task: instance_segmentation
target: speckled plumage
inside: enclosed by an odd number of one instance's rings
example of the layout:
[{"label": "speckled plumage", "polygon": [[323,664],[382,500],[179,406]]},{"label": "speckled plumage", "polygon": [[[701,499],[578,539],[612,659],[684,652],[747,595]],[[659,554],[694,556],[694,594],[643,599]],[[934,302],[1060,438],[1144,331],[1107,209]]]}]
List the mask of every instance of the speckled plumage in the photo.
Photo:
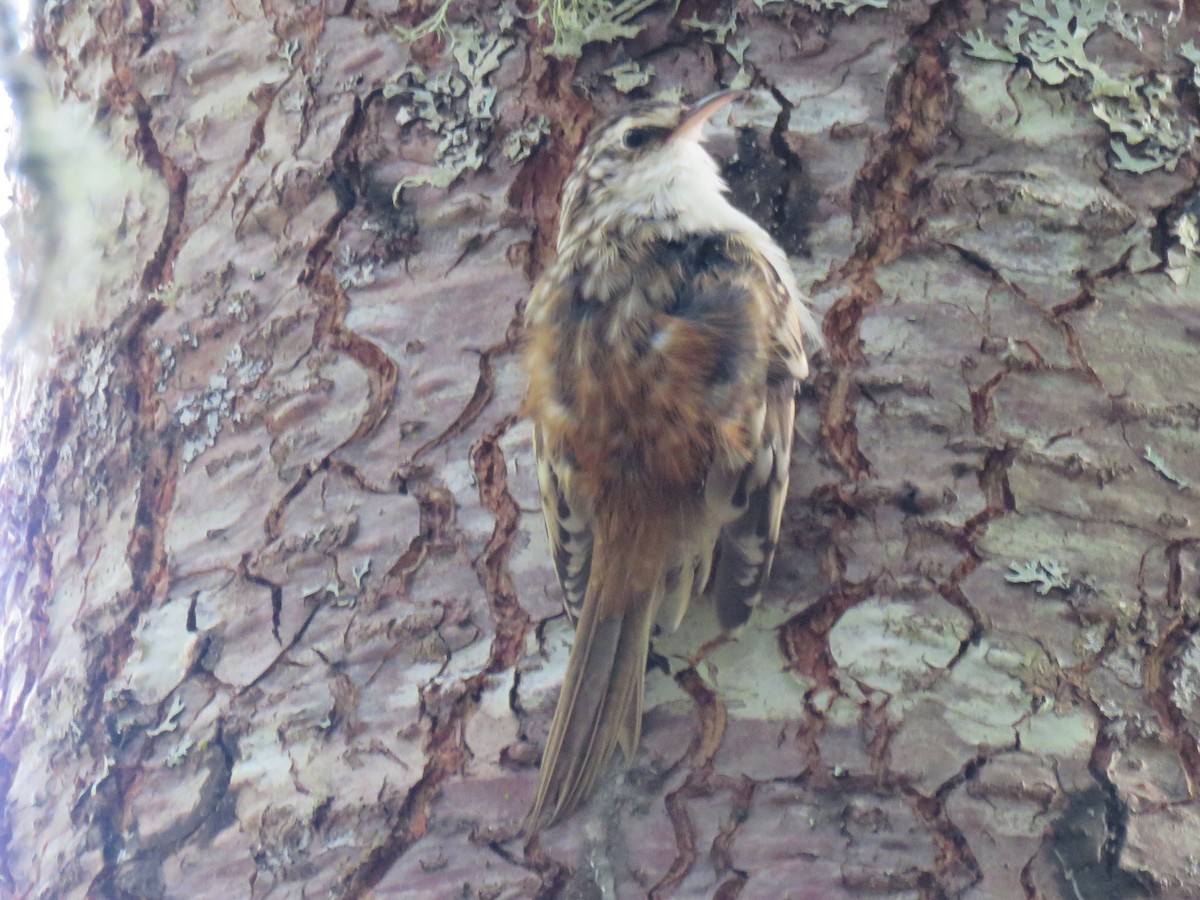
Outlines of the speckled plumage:
[{"label": "speckled plumage", "polygon": [[618,743],[631,758],[640,736],[644,672],[652,628],[675,628],[693,597],[709,589],[724,627],[741,625],[758,599],[773,557],[787,482],[796,386],[807,373],[804,339],[817,340],[817,328],[801,300],[784,253],[757,224],[727,203],[715,163],[698,141],[701,125],[728,97],[718,97],[688,109],[668,103],[639,103],[594,129],[564,188],[557,258],[538,281],[527,310],[528,412],[533,421],[543,509],[557,570],[576,635],[527,826],[540,828],[572,810],[587,798]]}]

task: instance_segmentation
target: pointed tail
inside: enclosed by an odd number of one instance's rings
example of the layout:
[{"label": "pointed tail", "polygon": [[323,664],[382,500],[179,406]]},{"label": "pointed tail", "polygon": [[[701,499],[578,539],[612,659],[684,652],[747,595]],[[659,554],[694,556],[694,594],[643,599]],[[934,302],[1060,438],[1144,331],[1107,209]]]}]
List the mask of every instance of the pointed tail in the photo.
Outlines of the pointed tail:
[{"label": "pointed tail", "polygon": [[619,742],[629,762],[633,758],[640,738],[644,683],[649,644],[660,588],[638,589],[633,584],[655,584],[658,579],[638,578],[629,568],[619,569],[611,543],[601,540],[596,543],[591,572],[564,680],[543,756],[535,801],[522,826],[528,835],[574,810],[590,796]]}]

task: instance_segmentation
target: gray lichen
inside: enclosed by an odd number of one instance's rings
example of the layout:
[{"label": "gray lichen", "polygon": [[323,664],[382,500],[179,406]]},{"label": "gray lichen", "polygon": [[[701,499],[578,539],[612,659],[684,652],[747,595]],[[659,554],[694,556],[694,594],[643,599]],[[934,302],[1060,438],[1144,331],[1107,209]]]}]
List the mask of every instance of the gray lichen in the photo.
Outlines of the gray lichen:
[{"label": "gray lichen", "polygon": [[366,576],[370,572],[371,566],[371,560],[368,558],[358,565],[352,568],[352,576],[354,580],[356,589],[362,591],[363,582]]},{"label": "gray lichen", "polygon": [[761,9],[787,4],[800,6],[815,12],[826,10],[839,11],[848,17],[864,9],[886,9],[888,5],[888,0],[755,0],[756,5]]},{"label": "gray lichen", "polygon": [[[643,26],[632,24],[634,18],[655,4],[655,0],[624,0],[614,3],[603,0],[541,0],[530,15],[539,24],[549,23],[553,34],[552,43],[543,52],[556,57],[578,57],[586,44],[597,42],[608,42],[627,37],[635,37]],[[453,43],[459,38],[449,20],[449,13],[454,0],[442,0],[441,4],[427,17],[411,27],[395,26],[396,33],[404,42],[412,42],[433,35],[438,35]]]},{"label": "gray lichen", "polygon": [[1033,584],[1038,594],[1044,596],[1054,589],[1065,591],[1070,590],[1071,582],[1068,569],[1058,561],[1044,558],[1025,562],[1009,562],[1010,573],[1005,576],[1006,582],[1016,584]]},{"label": "gray lichen", "polygon": [[283,42],[277,52],[277,57],[285,62],[289,68],[294,68],[295,55],[300,51],[300,44],[298,40],[294,38],[290,38]]},{"label": "gray lichen", "polygon": [[1157,452],[1147,445],[1144,449],[1143,457],[1158,474],[1181,490],[1185,490],[1190,486],[1190,482],[1174,473],[1167,463]]},{"label": "gray lichen", "polygon": [[1132,91],[1127,95],[1118,97],[1101,97],[1093,102],[1093,113],[1107,125],[1113,137],[1111,144],[1118,168],[1139,174],[1162,168],[1172,171],[1178,161],[1191,147],[1200,131],[1184,114],[1173,89],[1171,79],[1159,72],[1140,77],[1131,82]]},{"label": "gray lichen", "polygon": [[614,3],[607,0],[546,0],[537,7],[534,15],[539,24],[548,21],[554,33],[553,43],[544,51],[549,55],[559,57],[578,57],[586,44],[598,42],[610,42],[623,38],[636,37],[641,31],[643,26],[633,23],[633,19],[654,5],[655,0],[620,0]]},{"label": "gray lichen", "polygon": [[1189,282],[1193,272],[1200,263],[1200,216],[1191,212],[1182,212],[1170,229],[1176,243],[1167,248],[1167,263],[1166,272],[1177,285],[1182,286]]},{"label": "gray lichen", "polygon": [[236,397],[257,384],[269,366],[265,360],[247,357],[239,343],[228,352],[221,371],[212,375],[206,388],[181,399],[175,409],[176,420],[185,436],[182,451],[182,461],[186,466],[215,444],[217,438],[227,421],[237,422],[239,417],[234,408]]},{"label": "gray lichen", "polygon": [[343,247],[340,252],[339,261],[334,266],[334,273],[340,287],[344,290],[369,286],[375,282],[377,275],[376,270],[377,262],[371,259],[365,259],[358,253],[347,247]]},{"label": "gray lichen", "polygon": [[635,89],[647,86],[652,80],[654,73],[653,67],[648,65],[644,66],[635,60],[628,60],[608,68],[603,74],[612,82],[615,89],[622,93],[629,93]]},{"label": "gray lichen", "polygon": [[1179,54],[1187,60],[1192,66],[1192,79],[1195,86],[1200,89],[1200,50],[1194,41],[1189,41],[1180,48]]},{"label": "gray lichen", "polygon": [[405,187],[424,185],[446,188],[466,172],[479,170],[484,165],[486,148],[491,139],[494,122],[492,108],[497,91],[487,83],[488,76],[499,67],[501,58],[516,42],[507,33],[514,23],[511,14],[504,13],[497,31],[489,31],[480,26],[446,26],[455,65],[455,70],[430,73],[412,64],[393,77],[383,90],[384,98],[400,100],[395,120],[401,127],[416,123],[440,137],[435,153],[436,168],[426,173],[404,176],[397,185],[394,194],[395,201]]},{"label": "gray lichen", "polygon": [[548,117],[542,114],[535,114],[519,128],[515,129],[508,134],[504,141],[502,153],[512,162],[518,162],[528,157],[550,131],[550,122]]},{"label": "gray lichen", "polygon": [[737,31],[738,19],[736,9],[730,9],[727,17],[711,20],[701,19],[698,14],[694,14],[682,23],[685,28],[703,33],[708,41],[714,45],[725,46],[730,36]]},{"label": "gray lichen", "polygon": [[166,715],[160,723],[146,732],[148,737],[153,737],[163,733],[174,731],[178,728],[178,717],[182,712],[185,707],[185,703],[179,695],[176,695],[173,700],[171,706]]},{"label": "gray lichen", "polygon": [[176,369],[177,361],[173,347],[160,338],[153,338],[150,343],[150,348],[158,360],[158,375],[156,379],[155,389],[158,394],[165,391],[169,379]]},{"label": "gray lichen", "polygon": [[[113,410],[110,405],[110,394],[117,369],[111,350],[106,343],[97,343],[86,354],[77,382],[77,388],[83,403],[84,438],[74,450],[69,446],[60,451],[60,459],[69,464],[77,464],[81,471],[96,472],[101,461],[113,448]],[[97,477],[85,479],[82,488],[85,502],[92,506],[98,505],[108,489],[105,479]],[[78,451],[78,458],[73,457]]]},{"label": "gray lichen", "polygon": [[[1107,125],[1111,136],[1110,144],[1117,168],[1139,174],[1162,168],[1172,170],[1200,134],[1200,130],[1183,109],[1168,76],[1156,72],[1134,75],[1114,73],[1087,52],[1086,45],[1110,16],[1108,3],[1100,0],[1021,0],[1018,9],[1009,11],[1002,38],[998,42],[978,29],[963,36],[967,55],[985,61],[1011,63],[1026,60],[1036,78],[1052,88],[1075,78],[1088,82],[1093,114]],[[1200,79],[1200,53],[1190,41],[1179,53],[1191,66],[1193,79]],[[1129,29],[1112,29],[1130,40]]]},{"label": "gray lichen", "polygon": [[195,741],[185,736],[181,741],[170,749],[166,756],[166,764],[168,768],[174,768],[181,764],[188,754],[191,748],[195,745]]},{"label": "gray lichen", "polygon": [[[717,47],[722,47],[738,65],[739,69],[729,81],[728,87],[735,89],[746,89],[752,84],[752,77],[745,64],[745,53],[751,43],[750,37],[743,37],[731,43],[731,38],[738,30],[739,12],[734,4],[728,10],[726,15],[712,19],[703,19],[697,12],[681,22],[684,28],[701,33],[707,42]],[[848,17],[864,9],[887,9],[889,0],[754,0],[758,9],[766,13],[781,13],[793,7],[799,7],[815,13],[828,11],[839,12]]]},{"label": "gray lichen", "polygon": [[432,34],[445,34],[447,30],[447,15],[453,0],[442,0],[440,6],[426,18],[413,27],[394,26],[395,30],[402,40],[410,42],[423,38]]},{"label": "gray lichen", "polygon": [[1182,654],[1179,656],[1176,676],[1172,689],[1172,701],[1179,709],[1187,711],[1195,709],[1200,702],[1200,640],[1193,637]]}]

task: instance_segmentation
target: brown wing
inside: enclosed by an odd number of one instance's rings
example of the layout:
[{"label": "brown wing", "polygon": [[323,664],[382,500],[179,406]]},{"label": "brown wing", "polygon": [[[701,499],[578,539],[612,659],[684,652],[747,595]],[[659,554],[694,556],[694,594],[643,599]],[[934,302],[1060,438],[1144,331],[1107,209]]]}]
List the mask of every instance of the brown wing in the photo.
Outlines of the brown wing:
[{"label": "brown wing", "polygon": [[720,623],[728,630],[743,625],[758,602],[773,561],[788,484],[797,384],[809,371],[804,350],[799,300],[793,296],[770,262],[750,248],[746,251],[759,262],[753,270],[760,274],[751,288],[770,322],[770,340],[761,434],[754,457],[738,474],[714,473],[706,488],[706,501],[722,524],[714,556],[714,570],[709,590],[715,600]]},{"label": "brown wing", "polygon": [[573,626],[578,622],[591,570],[593,539],[593,512],[573,488],[574,471],[566,460],[554,458],[545,445],[541,426],[535,424],[534,433],[536,461],[543,513],[558,578],[563,591],[564,607]]},{"label": "brown wing", "polygon": [[728,522],[721,529],[714,556],[715,564],[710,591],[715,599],[719,620],[723,628],[731,630],[745,623],[753,607],[757,605],[770,570],[779,536],[780,522],[788,485],[794,413],[794,385],[772,387],[768,394],[762,441],[755,459],[747,465],[733,482],[732,490],[719,494],[711,487],[708,492],[709,505],[718,509]]},{"label": "brown wing", "polygon": [[[644,247],[646,267],[636,283],[614,277],[596,284],[561,277],[536,294],[530,306],[528,409],[533,417],[543,509],[567,608],[577,632],[543,758],[537,793],[525,829],[537,829],[571,811],[589,795],[618,744],[631,758],[639,739],[647,648],[653,623],[676,625],[692,595],[708,582],[714,542],[722,548],[713,580],[723,623],[740,624],[758,596],[773,555],[787,479],[795,385],[805,370],[797,316],[789,312],[790,295],[764,257],[749,246],[716,234]],[[590,307],[575,292],[605,288],[630,292],[628,298]],[[608,318],[640,303],[640,321],[614,331]],[[629,339],[625,345],[611,347],[614,333]]]}]

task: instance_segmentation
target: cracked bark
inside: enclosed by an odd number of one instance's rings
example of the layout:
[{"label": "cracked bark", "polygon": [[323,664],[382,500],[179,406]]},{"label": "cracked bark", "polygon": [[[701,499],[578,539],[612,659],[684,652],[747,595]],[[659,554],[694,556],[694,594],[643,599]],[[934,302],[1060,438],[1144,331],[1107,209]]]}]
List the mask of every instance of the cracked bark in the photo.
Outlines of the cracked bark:
[{"label": "cracked bark", "polygon": [[[439,138],[418,121],[400,125],[384,84],[408,65],[446,76],[462,63],[437,34],[405,45],[391,27],[414,23],[376,4],[53,7],[36,28],[54,91],[91,109],[114,143],[145,175],[111,218],[113,234],[88,317],[45,365],[16,355],[3,361],[4,512],[0,864],[2,892],[28,896],[588,896],[1035,897],[1188,896],[1200,876],[1200,560],[1196,284],[1172,281],[1172,222],[1200,204],[1200,158],[1137,178],[1117,170],[1081,89],[1042,87],[1025,70],[966,57],[959,35],[1004,20],[1003,4],[913,1],[847,16],[742,4],[737,33],[758,98],[712,136],[737,200],[778,233],[822,315],[829,348],[802,394],[783,544],[764,606],[740,635],[723,639],[704,604],[654,647],[668,670],[650,673],[644,743],[630,772],[604,787],[592,808],[526,846],[513,833],[527,805],[569,643],[540,520],[517,354],[523,298],[552,251],[558,188],[596,110],[624,102],[603,72],[625,58],[654,66],[653,84],[698,96],[733,77],[738,61],[683,20],[723,21],[720,3],[649,15],[642,35],[565,62],[545,59],[537,26],[452,4],[452,26],[501,31],[514,42],[484,82],[496,92],[479,168],[446,189],[409,186],[392,206],[391,186],[432,166]],[[552,123],[529,157],[511,162],[502,141],[541,114]],[[1134,70],[1165,66],[1157,43],[1142,50],[1110,36],[1105,50]],[[1162,4],[1122,4],[1177,47],[1192,22],[1168,26]],[[1048,562],[1067,569],[1063,582],[1005,580]]]}]

